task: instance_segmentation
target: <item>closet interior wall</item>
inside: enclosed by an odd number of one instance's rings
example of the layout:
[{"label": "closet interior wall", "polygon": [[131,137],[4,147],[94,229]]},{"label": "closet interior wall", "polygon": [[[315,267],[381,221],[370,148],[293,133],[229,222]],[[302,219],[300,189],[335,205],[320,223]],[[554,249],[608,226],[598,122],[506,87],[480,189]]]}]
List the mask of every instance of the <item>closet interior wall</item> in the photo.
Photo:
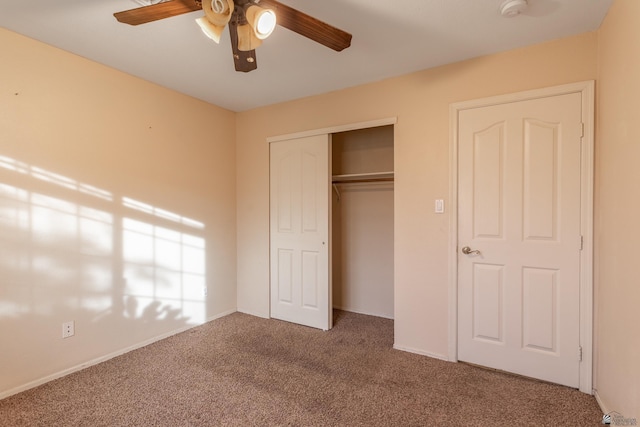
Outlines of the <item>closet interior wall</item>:
[{"label": "closet interior wall", "polygon": [[[393,125],[336,133],[332,135],[332,156],[331,163],[334,187],[332,205],[332,285],[333,307],[337,309],[394,319],[393,278],[394,251],[393,224],[394,211],[393,168],[394,131]],[[352,174],[363,175],[354,182],[348,182]]]}]

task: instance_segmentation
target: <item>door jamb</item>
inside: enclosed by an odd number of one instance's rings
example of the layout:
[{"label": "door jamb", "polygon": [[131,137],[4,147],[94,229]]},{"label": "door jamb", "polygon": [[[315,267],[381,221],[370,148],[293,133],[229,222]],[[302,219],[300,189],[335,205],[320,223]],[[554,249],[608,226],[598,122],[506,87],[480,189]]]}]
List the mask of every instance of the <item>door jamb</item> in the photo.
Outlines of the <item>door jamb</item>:
[{"label": "door jamb", "polygon": [[450,173],[449,182],[451,207],[449,211],[449,271],[448,296],[449,301],[448,360],[458,362],[457,348],[458,344],[457,322],[458,316],[458,267],[457,258],[458,222],[458,125],[459,113],[463,110],[580,92],[582,101],[582,115],[583,131],[581,157],[581,234],[583,238],[583,246],[580,256],[580,345],[583,352],[579,370],[579,390],[585,393],[593,394],[592,384],[593,380],[593,205],[594,183],[594,134],[595,82],[591,80],[569,84],[461,102],[450,104],[450,126],[449,159]]}]

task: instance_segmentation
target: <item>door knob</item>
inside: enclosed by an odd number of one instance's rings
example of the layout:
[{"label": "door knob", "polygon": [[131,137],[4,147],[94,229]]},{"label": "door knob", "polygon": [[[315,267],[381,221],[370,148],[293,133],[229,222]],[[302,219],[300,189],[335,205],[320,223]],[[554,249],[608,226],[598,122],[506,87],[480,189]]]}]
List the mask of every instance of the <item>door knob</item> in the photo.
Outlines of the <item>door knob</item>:
[{"label": "door knob", "polygon": [[461,249],[461,252],[466,255],[477,254],[478,254],[479,256],[480,252],[479,250],[471,250],[471,248],[467,246],[466,246]]}]

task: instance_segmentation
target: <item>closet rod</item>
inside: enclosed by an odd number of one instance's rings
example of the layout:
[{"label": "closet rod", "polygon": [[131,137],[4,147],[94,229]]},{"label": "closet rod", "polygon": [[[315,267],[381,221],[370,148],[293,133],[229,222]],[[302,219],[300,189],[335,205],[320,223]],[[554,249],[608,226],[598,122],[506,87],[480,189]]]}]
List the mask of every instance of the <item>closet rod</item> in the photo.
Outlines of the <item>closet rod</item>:
[{"label": "closet rod", "polygon": [[391,181],[393,181],[394,175],[394,171],[389,171],[385,172],[378,172],[362,173],[350,174],[332,175],[332,183],[364,182]]},{"label": "closet rod", "polygon": [[352,179],[344,180],[336,179],[332,180],[332,186],[336,193],[338,202],[340,201],[341,195],[337,185],[343,184],[360,183],[386,182],[393,182],[395,178],[391,177],[381,177],[379,178],[370,178]]},{"label": "closet rod", "polygon": [[393,182],[394,178],[392,177],[390,178],[364,178],[360,179],[340,180],[333,180],[332,183],[335,184],[342,184],[357,183],[378,182]]},{"label": "closet rod", "polygon": [[331,177],[334,181],[338,180],[343,181],[350,181],[356,179],[389,178],[393,178],[393,171],[387,171],[385,172],[374,172],[354,173],[350,173],[339,175],[334,175]]}]

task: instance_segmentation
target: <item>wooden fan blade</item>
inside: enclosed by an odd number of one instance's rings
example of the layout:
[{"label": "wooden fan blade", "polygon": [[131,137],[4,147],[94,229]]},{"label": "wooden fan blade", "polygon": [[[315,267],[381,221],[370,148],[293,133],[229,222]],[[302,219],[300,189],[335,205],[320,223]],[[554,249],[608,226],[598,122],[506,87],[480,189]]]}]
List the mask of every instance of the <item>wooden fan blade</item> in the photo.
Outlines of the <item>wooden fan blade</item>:
[{"label": "wooden fan blade", "polygon": [[114,13],[115,18],[120,22],[132,25],[137,25],[155,21],[191,12],[196,11],[201,9],[201,3],[193,0],[173,0],[148,6],[144,6],[139,8]]},{"label": "wooden fan blade", "polygon": [[337,51],[341,51],[351,45],[352,35],[344,31],[323,22],[304,13],[283,4],[275,0],[260,0],[259,4],[271,8],[275,11],[277,19],[277,24]]},{"label": "wooden fan blade", "polygon": [[240,51],[238,48],[238,42],[237,21],[232,19],[228,25],[231,38],[231,44],[235,68],[236,71],[247,72],[257,69],[257,63],[255,50],[245,51]]}]

